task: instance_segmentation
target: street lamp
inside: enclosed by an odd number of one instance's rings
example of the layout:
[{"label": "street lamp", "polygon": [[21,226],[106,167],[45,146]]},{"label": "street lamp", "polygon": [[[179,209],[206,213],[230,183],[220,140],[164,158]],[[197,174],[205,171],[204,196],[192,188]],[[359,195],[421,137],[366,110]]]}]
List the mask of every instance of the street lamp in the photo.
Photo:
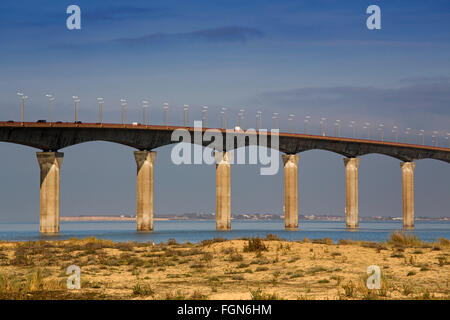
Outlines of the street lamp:
[{"label": "street lamp", "polygon": [[410,138],[410,132],[411,128],[407,128],[405,133],[406,135],[407,144],[408,143],[410,144],[411,143]]},{"label": "street lamp", "polygon": [[56,100],[55,99],[52,95],[48,94],[44,95],[49,98],[49,105],[50,117],[49,121],[51,124],[52,120],[52,101]]},{"label": "street lamp", "polygon": [[272,122],[272,128],[275,129],[279,129],[278,122],[278,116],[279,114],[275,112],[273,113]]},{"label": "street lamp", "polygon": [[163,105],[164,119],[164,125],[167,126],[168,126],[169,122],[168,115],[169,109],[169,105],[166,101]]},{"label": "street lamp", "polygon": [[99,122],[101,125],[103,121],[102,118],[102,112],[104,100],[104,98],[100,97],[98,97],[97,100],[99,104]]},{"label": "street lamp", "polygon": [[79,97],[77,96],[72,96],[73,100],[74,100],[75,108],[75,123],[78,123],[78,105],[80,101]]},{"label": "street lamp", "polygon": [[148,116],[149,108],[149,104],[148,100],[144,100],[142,101],[143,107],[143,124],[147,126],[148,124]]},{"label": "street lamp", "polygon": [[398,127],[395,125],[394,124],[392,132],[393,134],[393,140],[396,142],[398,142],[398,129],[397,131]]},{"label": "street lamp", "polygon": [[204,127],[207,128],[208,126],[208,108],[207,106],[203,106],[202,115],[202,124],[204,121]]},{"label": "street lamp", "polygon": [[310,118],[312,117],[308,116],[305,116],[304,125],[304,132],[305,134],[309,134],[310,128]]},{"label": "street lamp", "polygon": [[326,120],[328,119],[324,118],[321,118],[321,128],[323,128],[323,131],[321,133],[322,136],[326,136]]},{"label": "street lamp", "polygon": [[225,129],[226,129],[226,112],[227,108],[225,107],[222,108],[221,117],[222,115],[221,120],[221,127]]},{"label": "street lamp", "polygon": [[241,118],[240,119],[240,123],[241,121],[239,128],[240,126],[242,130],[245,130],[244,119],[245,115],[245,111],[244,109],[240,109],[239,112],[240,112],[239,114]]},{"label": "street lamp", "polygon": [[127,104],[127,100],[125,99],[124,99],[119,100],[121,101],[122,109],[122,124],[125,125],[125,109]]},{"label": "street lamp", "polygon": [[17,95],[20,96],[21,100],[21,122],[23,126],[24,120],[24,100],[28,98],[28,97],[21,92],[17,92]]},{"label": "street lamp", "polygon": [[294,120],[295,116],[294,114],[290,114],[288,120],[288,129],[290,132],[294,132]]},{"label": "street lamp", "polygon": [[355,140],[356,136],[356,125],[355,121],[350,121],[349,127],[353,129],[352,131],[353,131],[353,137]]},{"label": "street lamp", "polygon": [[420,132],[418,133],[419,137],[422,136],[422,145],[424,145],[424,132],[426,132],[422,129],[418,131]]},{"label": "street lamp", "polygon": [[184,109],[183,107],[184,112],[183,117],[184,126],[186,127],[189,126],[189,105],[185,104],[184,105]]},{"label": "street lamp", "polygon": [[437,131],[433,131],[434,136],[433,134],[435,146],[438,146],[439,142],[438,144],[438,138],[439,132]]},{"label": "street lamp", "polygon": [[261,111],[257,111],[256,114],[256,128],[254,129],[259,130],[262,128],[262,115]]},{"label": "street lamp", "polygon": [[339,119],[335,121],[335,136],[339,137],[341,136],[340,131],[341,133],[341,119],[340,121]]},{"label": "street lamp", "polygon": [[448,146],[450,149],[450,133],[447,133],[445,138],[448,140],[449,144],[449,146]]},{"label": "street lamp", "polygon": [[381,141],[384,141],[384,124],[380,124],[378,129],[380,133],[380,137]]},{"label": "street lamp", "polygon": [[370,124],[371,123],[367,122],[365,123],[365,127],[363,127],[368,129],[367,138],[368,139],[370,139]]}]

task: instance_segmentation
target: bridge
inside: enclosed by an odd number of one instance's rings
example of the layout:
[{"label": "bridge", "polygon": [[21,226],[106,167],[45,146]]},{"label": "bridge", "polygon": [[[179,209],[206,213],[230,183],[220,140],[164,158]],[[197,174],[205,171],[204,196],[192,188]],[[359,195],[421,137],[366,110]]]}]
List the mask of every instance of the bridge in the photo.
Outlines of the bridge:
[{"label": "bridge", "polygon": [[[220,150],[216,150],[216,230],[231,230],[231,214],[230,151],[238,147],[236,138],[243,136],[245,146],[260,145],[261,141],[257,130],[253,132],[230,129],[213,129],[189,127],[130,124],[86,123],[52,122],[9,122],[0,122],[0,141],[24,145],[42,150],[36,153],[40,171],[40,233],[47,234],[59,232],[60,201],[60,172],[64,155],[60,150],[80,143],[92,141],[107,141],[121,144],[137,149],[134,153],[137,166],[137,207],[136,218],[138,231],[152,231],[154,211],[154,172],[156,156],[155,148],[178,142],[171,139],[174,130],[183,129],[193,133],[200,131],[202,135],[212,131],[223,137],[225,142]],[[403,229],[414,229],[414,175],[415,161],[426,158],[439,160],[450,163],[450,148],[362,139],[291,133],[276,133],[278,144],[273,143],[274,133],[267,132],[267,147],[283,152],[284,179],[285,230],[298,230],[298,172],[299,152],[316,149],[331,151],[344,156],[346,183],[346,226],[349,230],[358,228],[358,171],[360,156],[374,153],[386,155],[401,160],[403,211]],[[211,142],[201,139],[201,144],[206,147]]]}]

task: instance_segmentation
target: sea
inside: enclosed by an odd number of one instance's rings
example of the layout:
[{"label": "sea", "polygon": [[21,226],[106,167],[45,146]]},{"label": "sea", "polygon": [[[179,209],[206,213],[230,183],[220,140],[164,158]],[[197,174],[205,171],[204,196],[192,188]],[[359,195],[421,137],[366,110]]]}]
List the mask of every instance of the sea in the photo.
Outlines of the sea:
[{"label": "sea", "polygon": [[[95,237],[101,239],[107,239],[117,242],[125,242],[129,241],[161,243],[173,239],[180,243],[186,242],[197,243],[203,240],[220,237],[228,239],[233,239],[247,237],[265,237],[269,233],[288,240],[294,240],[330,238],[335,242],[341,239],[372,241],[386,241],[392,232],[402,230],[402,221],[361,221],[358,230],[346,230],[344,221],[316,221],[312,220],[300,221],[298,231],[284,231],[284,220],[232,220],[231,231],[215,231],[215,220],[168,220],[168,221],[154,221],[154,232],[136,232],[136,221],[115,221],[107,222],[103,221],[61,222],[59,235],[40,235],[38,223],[0,223],[0,240],[9,241],[63,240],[65,239]],[[416,221],[414,230],[405,233],[414,234],[421,240],[431,242],[441,238],[450,239],[450,221]]]}]

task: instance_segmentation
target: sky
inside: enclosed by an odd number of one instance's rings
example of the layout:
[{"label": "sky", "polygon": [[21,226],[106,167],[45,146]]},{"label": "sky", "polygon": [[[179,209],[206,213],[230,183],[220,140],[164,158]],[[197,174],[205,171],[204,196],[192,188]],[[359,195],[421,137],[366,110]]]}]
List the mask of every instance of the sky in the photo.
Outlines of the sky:
[{"label": "sky", "polygon": [[[319,133],[319,119],[327,117],[327,134],[333,134],[334,120],[342,120],[342,135],[351,136],[350,121],[356,121],[358,137],[365,137],[364,123],[369,122],[374,137],[378,124],[385,124],[385,139],[393,139],[392,127],[397,125],[400,142],[406,139],[405,130],[410,127],[410,137],[416,141],[418,130],[425,129],[426,143],[431,144],[431,136],[436,130],[440,146],[449,146],[445,136],[450,130],[450,3],[444,0],[426,1],[325,0],[189,1],[62,0],[58,1],[17,0],[0,2],[0,120],[20,120],[20,101],[16,93],[19,89],[29,96],[25,105],[25,121],[49,118],[47,94],[54,94],[53,120],[74,121],[73,95],[80,96],[79,119],[84,122],[97,122],[98,116],[97,97],[104,97],[104,122],[121,122],[121,97],[128,100],[126,115],[127,122],[142,121],[142,99],[150,100],[150,123],[161,124],[163,120],[163,102],[170,103],[170,124],[182,124],[183,104],[190,104],[190,120],[200,120],[202,106],[209,106],[209,126],[218,126],[221,107],[227,107],[227,123],[236,125],[239,110],[244,109],[246,126],[253,126],[257,109],[262,111],[263,127],[271,128],[273,112],[278,112],[281,131],[287,131],[289,114],[294,114],[295,131],[303,133],[305,116],[311,116],[311,131]],[[135,214],[136,209],[136,167],[132,148],[105,142],[90,142],[59,150],[65,153],[61,174],[61,216],[81,215]],[[215,167],[206,165],[174,165],[170,159],[171,146],[157,148],[155,176],[155,215],[215,211]],[[0,142],[0,222],[39,221],[39,170],[34,148]],[[315,150],[299,154],[299,214],[345,215],[345,175],[342,155]],[[400,160],[380,155],[362,156],[359,171],[360,216],[402,216]],[[234,165],[231,170],[232,214],[260,212],[265,213],[283,213],[283,175],[260,176],[258,165]],[[415,196],[416,216],[438,217],[450,215],[450,164],[434,160],[419,160],[415,170]],[[67,7],[73,3],[81,7],[81,30],[67,30]],[[377,4],[381,10],[381,30],[369,30],[366,26],[367,6]]]}]

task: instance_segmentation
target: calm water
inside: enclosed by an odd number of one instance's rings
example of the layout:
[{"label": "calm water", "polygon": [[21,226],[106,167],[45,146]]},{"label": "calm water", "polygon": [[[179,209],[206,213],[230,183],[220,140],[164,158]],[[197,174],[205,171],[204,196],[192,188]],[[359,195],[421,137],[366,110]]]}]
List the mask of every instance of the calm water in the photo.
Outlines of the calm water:
[{"label": "calm water", "polygon": [[[120,222],[62,222],[60,228],[60,236],[40,236],[39,231],[39,225],[35,223],[6,223],[0,224],[0,240],[20,241],[29,240],[54,239],[83,238],[93,236],[103,239],[109,239],[115,241],[151,241],[157,243],[173,238],[180,242],[188,241],[195,242],[216,237],[221,237],[231,239],[245,236],[250,237],[255,236],[264,237],[269,233],[276,234],[280,237],[292,240],[307,238],[312,239],[328,237],[336,241],[340,239],[347,239],[373,241],[383,241],[387,239],[393,230],[402,230],[402,221],[392,221],[384,222],[378,221],[360,222],[360,227],[358,231],[345,231],[345,222],[317,221],[300,221],[300,227],[298,231],[284,231],[284,220],[264,221],[232,221],[232,231],[220,232],[215,230],[215,221],[211,221],[155,221],[155,231],[150,233],[139,233],[135,231],[136,225],[134,221]],[[444,222],[420,222],[416,222],[416,228],[412,233],[416,234],[421,240],[432,241],[441,237],[450,238],[450,221]]]}]

